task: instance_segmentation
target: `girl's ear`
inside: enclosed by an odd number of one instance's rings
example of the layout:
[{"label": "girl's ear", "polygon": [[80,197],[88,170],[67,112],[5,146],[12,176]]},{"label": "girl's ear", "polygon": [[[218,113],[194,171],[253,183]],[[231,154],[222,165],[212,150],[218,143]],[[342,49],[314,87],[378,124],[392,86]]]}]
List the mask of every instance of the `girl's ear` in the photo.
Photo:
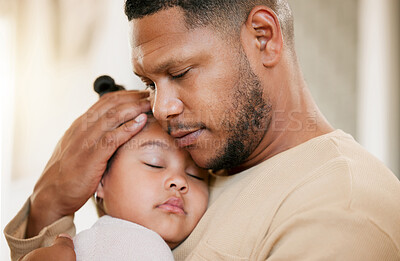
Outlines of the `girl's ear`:
[{"label": "girl's ear", "polygon": [[104,197],[104,191],[103,184],[103,180],[101,180],[98,185],[97,189],[96,190],[96,197],[103,199]]},{"label": "girl's ear", "polygon": [[104,193],[103,183],[102,179],[99,183],[94,196],[94,200],[96,205],[96,210],[99,217],[106,215],[106,213],[104,209],[104,201],[103,203]]}]

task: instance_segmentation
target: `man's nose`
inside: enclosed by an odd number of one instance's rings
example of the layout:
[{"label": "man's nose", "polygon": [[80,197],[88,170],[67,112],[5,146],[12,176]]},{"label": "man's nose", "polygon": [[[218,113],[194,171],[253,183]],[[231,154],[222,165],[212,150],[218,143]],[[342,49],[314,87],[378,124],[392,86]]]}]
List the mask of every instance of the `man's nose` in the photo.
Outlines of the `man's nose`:
[{"label": "man's nose", "polygon": [[180,192],[181,193],[186,193],[189,189],[189,187],[185,176],[183,175],[178,174],[174,174],[167,178],[167,179],[165,183],[165,189],[168,190],[174,189],[175,190]]},{"label": "man's nose", "polygon": [[165,121],[169,119],[174,116],[176,116],[182,113],[184,109],[184,105],[177,94],[173,87],[165,85],[163,86],[157,86],[157,88],[154,96],[153,107],[153,114],[156,119],[160,121]]}]

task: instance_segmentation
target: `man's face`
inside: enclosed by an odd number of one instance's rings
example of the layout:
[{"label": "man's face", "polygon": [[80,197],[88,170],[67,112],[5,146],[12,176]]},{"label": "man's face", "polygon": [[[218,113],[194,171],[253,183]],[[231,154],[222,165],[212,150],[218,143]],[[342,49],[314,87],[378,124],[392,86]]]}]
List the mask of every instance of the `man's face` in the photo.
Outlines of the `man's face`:
[{"label": "man's face", "polygon": [[186,28],[184,16],[179,8],[171,8],[150,16],[132,21],[132,60],[135,73],[153,90],[152,97],[152,105],[154,115],[168,133],[176,139],[178,145],[186,148],[199,166],[216,170],[224,168],[232,168],[239,165],[245,161],[255,149],[264,135],[268,124],[270,107],[266,102],[260,82],[251,69],[246,57],[239,44],[228,40],[209,27],[200,27],[190,30]]}]

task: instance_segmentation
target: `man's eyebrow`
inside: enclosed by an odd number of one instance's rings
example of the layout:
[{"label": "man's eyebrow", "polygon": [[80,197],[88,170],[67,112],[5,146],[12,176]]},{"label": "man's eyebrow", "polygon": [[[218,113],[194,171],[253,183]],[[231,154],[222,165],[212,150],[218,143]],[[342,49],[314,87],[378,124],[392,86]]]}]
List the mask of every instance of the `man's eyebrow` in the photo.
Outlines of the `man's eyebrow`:
[{"label": "man's eyebrow", "polygon": [[164,149],[168,149],[169,147],[166,143],[160,140],[148,140],[142,143],[141,142],[139,146],[140,148],[147,147],[156,146],[160,147]]},{"label": "man's eyebrow", "polygon": [[175,58],[167,60],[166,61],[161,63],[154,68],[154,72],[157,73],[163,72],[169,68],[173,66],[175,66],[184,62],[186,60],[179,58]]},{"label": "man's eyebrow", "polygon": [[[155,66],[151,71],[153,73],[157,74],[165,71],[169,68],[180,64],[185,62],[186,60],[187,59],[179,58],[171,58],[173,59],[169,59]],[[134,71],[134,74],[138,76],[139,77],[145,77],[141,75]]]}]

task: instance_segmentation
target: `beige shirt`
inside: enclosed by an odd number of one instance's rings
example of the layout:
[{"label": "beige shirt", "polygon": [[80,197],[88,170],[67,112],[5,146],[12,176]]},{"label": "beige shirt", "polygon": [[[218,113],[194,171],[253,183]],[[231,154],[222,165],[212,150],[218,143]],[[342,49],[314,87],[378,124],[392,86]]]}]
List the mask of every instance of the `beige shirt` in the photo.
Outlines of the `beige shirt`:
[{"label": "beige shirt", "polygon": [[[234,176],[214,178],[210,187],[211,195],[209,208],[193,232],[174,252],[175,260],[336,260],[400,260],[400,182],[384,165],[368,153],[347,134],[339,130],[310,140],[296,147],[281,153],[254,167]],[[30,239],[23,239],[23,232],[26,226],[26,217],[29,209],[27,204],[13,221],[6,227],[5,232],[14,259],[35,247],[48,245],[57,233],[73,231],[72,218],[65,218],[46,228],[37,237]]]}]

